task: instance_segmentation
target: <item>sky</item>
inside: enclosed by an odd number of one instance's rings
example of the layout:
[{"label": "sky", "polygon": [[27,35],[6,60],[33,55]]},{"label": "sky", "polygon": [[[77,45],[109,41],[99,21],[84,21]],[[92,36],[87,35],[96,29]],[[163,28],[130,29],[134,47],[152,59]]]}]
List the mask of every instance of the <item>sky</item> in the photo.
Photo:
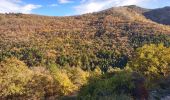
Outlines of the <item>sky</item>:
[{"label": "sky", "polygon": [[0,13],[7,13],[12,12],[17,13],[34,14],[52,16],[66,16],[77,15],[94,12],[100,11],[108,8],[113,7],[129,5],[137,5],[145,8],[149,8],[151,9],[155,8],[159,8],[167,6],[170,6],[170,0],[0,0]]}]

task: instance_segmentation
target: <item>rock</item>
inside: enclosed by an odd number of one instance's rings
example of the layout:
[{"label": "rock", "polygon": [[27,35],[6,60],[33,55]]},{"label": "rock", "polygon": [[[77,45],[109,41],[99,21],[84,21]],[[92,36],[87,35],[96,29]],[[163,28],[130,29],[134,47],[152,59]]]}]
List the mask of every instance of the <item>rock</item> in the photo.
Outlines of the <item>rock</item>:
[{"label": "rock", "polygon": [[148,100],[170,100],[170,90],[168,89],[158,89],[160,90],[155,90],[150,92],[149,95],[150,93],[150,99]]},{"label": "rock", "polygon": [[163,100],[170,100],[170,96],[166,96],[166,97],[160,99]]}]

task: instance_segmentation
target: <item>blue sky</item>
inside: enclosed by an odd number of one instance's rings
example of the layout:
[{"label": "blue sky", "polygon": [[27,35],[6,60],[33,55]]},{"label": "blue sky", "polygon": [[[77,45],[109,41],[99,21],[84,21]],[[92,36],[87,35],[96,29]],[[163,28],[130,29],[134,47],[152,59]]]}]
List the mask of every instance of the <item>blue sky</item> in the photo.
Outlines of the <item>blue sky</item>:
[{"label": "blue sky", "polygon": [[13,12],[19,12],[29,14],[35,14],[51,16],[65,16],[82,14],[87,13],[94,12],[109,8],[115,6],[134,5],[136,5],[147,8],[158,8],[166,6],[170,6],[170,0],[0,0],[0,13]]}]

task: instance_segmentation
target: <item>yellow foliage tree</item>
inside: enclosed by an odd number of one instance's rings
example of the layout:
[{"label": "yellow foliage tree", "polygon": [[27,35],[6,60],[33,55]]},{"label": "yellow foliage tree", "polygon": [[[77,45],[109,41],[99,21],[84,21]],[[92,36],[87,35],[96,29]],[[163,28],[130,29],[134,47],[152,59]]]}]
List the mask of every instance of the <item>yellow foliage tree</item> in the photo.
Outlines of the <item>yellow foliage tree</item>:
[{"label": "yellow foliage tree", "polygon": [[163,76],[168,76],[170,73],[170,48],[166,47],[162,44],[157,45],[151,44],[149,45],[145,45],[142,47],[137,49],[136,55],[137,56],[133,57],[132,61],[128,63],[128,66],[133,70],[138,72],[148,77],[149,78],[154,79],[158,78],[162,76],[165,77]]},{"label": "yellow foliage tree", "polygon": [[32,77],[32,72],[28,68],[23,62],[18,60],[19,59],[14,58],[10,58],[0,63],[0,96],[1,98],[14,95],[20,95],[24,94],[25,90],[24,86],[28,83],[29,79],[30,81]]},{"label": "yellow foliage tree", "polygon": [[54,65],[50,66],[51,75],[53,76],[56,86],[58,86],[57,89],[59,95],[66,95],[73,92],[75,89],[76,91],[76,87],[71,81],[67,75],[68,74],[61,72],[63,71],[59,69],[55,66]]},{"label": "yellow foliage tree", "polygon": [[66,69],[65,67],[65,70],[69,78],[72,82],[72,83],[78,87],[79,88],[83,85],[87,83],[88,81],[89,76],[89,72],[85,71],[84,71],[79,67],[71,68],[67,67]]}]

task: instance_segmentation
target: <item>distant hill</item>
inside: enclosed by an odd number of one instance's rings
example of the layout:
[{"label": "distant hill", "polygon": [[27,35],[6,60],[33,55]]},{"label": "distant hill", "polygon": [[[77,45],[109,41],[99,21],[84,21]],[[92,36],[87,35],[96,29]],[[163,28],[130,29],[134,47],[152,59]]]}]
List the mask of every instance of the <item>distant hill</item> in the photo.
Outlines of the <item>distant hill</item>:
[{"label": "distant hill", "polygon": [[[81,15],[77,16],[63,17],[51,17],[35,15],[30,15],[18,13],[17,14],[13,13],[7,14],[0,14],[0,41],[1,47],[6,48],[8,48],[7,44],[8,45],[17,45],[15,44],[22,45],[31,45],[39,43],[43,45],[44,44],[50,40],[54,40],[54,38],[59,37],[62,39],[66,39],[64,38],[69,37],[72,39],[79,38],[80,40],[89,41],[94,41],[98,38],[102,38],[106,37],[112,40],[112,45],[119,45],[119,44],[129,47],[131,38],[139,35],[139,34],[144,36],[147,35],[170,34],[170,27],[166,26],[156,23],[157,22],[159,18],[158,18],[154,21],[156,22],[149,20],[156,17],[150,17],[152,14],[157,15],[156,13],[159,11],[163,13],[168,16],[166,12],[170,8],[166,8],[153,10],[143,8],[133,5],[130,6],[116,7],[115,7],[98,12]],[[159,19],[164,22],[169,22],[162,19]],[[145,17],[145,16],[149,16],[146,18]],[[147,19],[149,17],[150,19]],[[153,13],[156,12],[155,14]]]},{"label": "distant hill", "polygon": [[154,9],[144,13],[144,16],[146,16],[146,18],[151,19],[151,20],[156,22],[159,23],[167,25],[170,25],[170,7],[163,7],[165,8]]}]

